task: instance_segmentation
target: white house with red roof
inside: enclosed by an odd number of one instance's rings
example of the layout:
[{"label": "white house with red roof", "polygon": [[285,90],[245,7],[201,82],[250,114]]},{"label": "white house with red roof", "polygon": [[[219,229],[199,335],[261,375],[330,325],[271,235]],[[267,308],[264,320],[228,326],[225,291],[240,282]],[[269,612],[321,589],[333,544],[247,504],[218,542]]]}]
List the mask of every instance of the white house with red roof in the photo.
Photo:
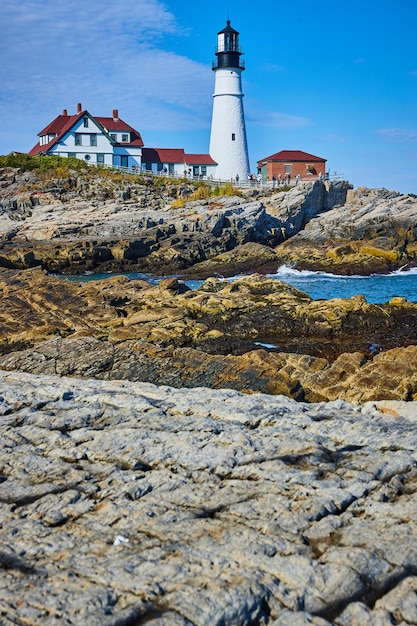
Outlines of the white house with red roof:
[{"label": "white house with red roof", "polygon": [[38,133],[39,141],[28,154],[33,156],[40,155],[55,155],[65,157],[75,157],[91,163],[111,166],[130,167],[141,167],[143,142],[139,132],[119,118],[118,110],[114,109],[111,117],[102,117],[92,116],[87,110],[83,110],[79,102],[76,115],[69,115],[66,109],[42,130]]},{"label": "white house with red roof", "polygon": [[207,178],[214,174],[217,163],[207,154],[186,154],[183,148],[145,148],[141,135],[138,131],[119,118],[118,110],[114,108],[112,117],[103,117],[93,116],[78,103],[76,115],[69,115],[66,109],[42,130],[38,133],[39,141],[28,154],[33,156],[42,155],[55,155],[63,157],[73,157],[84,160],[90,164],[94,164],[131,169],[140,169],[150,173],[172,175],[180,177]]},{"label": "white house with red roof", "polygon": [[143,148],[142,153],[142,169],[145,171],[151,171],[157,173],[198,178],[203,178],[212,177],[215,172],[217,164],[208,154],[188,154],[182,149],[156,148]]}]

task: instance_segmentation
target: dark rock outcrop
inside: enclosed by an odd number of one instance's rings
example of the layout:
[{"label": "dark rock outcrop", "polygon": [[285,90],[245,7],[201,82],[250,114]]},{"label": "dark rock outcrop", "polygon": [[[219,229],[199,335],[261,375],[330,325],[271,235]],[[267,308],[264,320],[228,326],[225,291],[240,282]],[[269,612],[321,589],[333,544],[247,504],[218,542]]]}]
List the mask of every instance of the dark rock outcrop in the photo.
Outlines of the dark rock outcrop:
[{"label": "dark rock outcrop", "polygon": [[125,276],[80,283],[48,276],[44,271],[35,269],[22,271],[4,271],[0,287],[0,314],[2,319],[0,367],[40,373],[144,381],[181,387],[207,386],[212,388],[227,387],[250,392],[261,391],[311,401],[341,398],[353,400],[389,399],[410,400],[417,398],[416,359],[417,305],[398,298],[385,305],[371,305],[362,297],[317,302],[290,286],[256,274],[233,282],[210,278],[195,292],[176,279],[165,280],[155,287],[143,281],[130,281]]},{"label": "dark rock outcrop", "polygon": [[206,387],[213,389],[229,388],[248,393],[264,393],[287,396],[299,401],[317,402],[341,399],[363,403],[368,401],[385,400],[417,401],[417,347],[397,348],[382,352],[368,360],[363,352],[343,353],[333,363],[327,359],[300,354],[269,351],[259,348],[240,355],[209,354],[193,348],[167,348],[136,340],[128,340],[117,342],[89,337],[69,337],[47,340],[30,348],[0,356],[0,368],[7,370],[18,370],[38,374],[68,376],[109,380],[126,380],[148,382],[182,388]]}]

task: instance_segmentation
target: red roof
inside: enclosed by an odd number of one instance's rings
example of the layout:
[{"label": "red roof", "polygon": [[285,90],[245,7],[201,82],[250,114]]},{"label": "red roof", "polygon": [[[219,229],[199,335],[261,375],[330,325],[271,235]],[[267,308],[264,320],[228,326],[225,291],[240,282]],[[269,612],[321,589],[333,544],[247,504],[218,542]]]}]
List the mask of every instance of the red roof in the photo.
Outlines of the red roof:
[{"label": "red roof", "polygon": [[186,162],[187,164],[192,165],[217,165],[217,164],[212,158],[209,154],[186,154],[185,156]]},{"label": "red roof", "polygon": [[83,114],[82,112],[73,116],[63,115],[59,115],[41,131],[37,134],[40,136],[47,134],[55,134],[55,137],[51,139],[48,143],[41,145],[39,142],[27,153],[31,156],[35,156],[41,153],[45,153],[58,142],[63,135],[74,125]]},{"label": "red roof", "polygon": [[157,148],[143,148],[142,153],[142,162],[157,163],[185,163],[185,153],[183,149]]},{"label": "red roof", "polygon": [[142,161],[146,163],[183,163],[187,165],[216,165],[216,163],[209,154],[186,154],[184,149],[154,148],[143,148],[142,153]]},{"label": "red roof", "polygon": [[143,141],[139,132],[125,122],[119,118],[107,117],[93,117],[93,119],[99,123],[108,133],[116,131],[121,132],[125,131],[130,133],[131,139],[129,142],[119,142],[118,141],[119,145],[128,146],[134,146],[141,147],[144,145]]},{"label": "red roof", "polygon": [[74,125],[82,116],[87,115],[101,126],[105,132],[109,133],[113,131],[125,131],[130,133],[131,137],[131,142],[119,142],[118,145],[143,147],[144,143],[139,132],[119,118],[107,117],[95,117],[89,114],[87,110],[83,110],[75,115],[59,115],[38,134],[39,137],[48,134],[55,134],[56,136],[47,143],[42,145],[38,143],[30,150],[29,155],[34,156],[45,153],[55,145]]},{"label": "red roof", "polygon": [[108,132],[115,131],[128,131],[133,132],[135,129],[119,118],[107,117],[93,117],[93,119],[101,124]]},{"label": "red roof", "polygon": [[47,134],[61,134],[65,128],[69,128],[79,119],[82,114],[79,114],[70,116],[66,115],[59,115],[49,124],[42,130],[37,134],[40,136]]},{"label": "red roof", "polygon": [[275,162],[279,162],[283,161],[288,162],[326,162],[326,159],[298,150],[283,150],[265,158],[258,161],[258,165],[273,161]]}]

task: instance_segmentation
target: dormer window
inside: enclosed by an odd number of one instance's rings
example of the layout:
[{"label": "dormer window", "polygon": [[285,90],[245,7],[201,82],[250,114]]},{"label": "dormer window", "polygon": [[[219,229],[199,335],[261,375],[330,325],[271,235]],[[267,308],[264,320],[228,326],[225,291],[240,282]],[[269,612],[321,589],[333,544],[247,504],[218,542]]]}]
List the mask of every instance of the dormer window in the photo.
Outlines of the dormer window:
[{"label": "dormer window", "polygon": [[122,142],[128,142],[129,140],[129,135],[127,134],[122,134]]},{"label": "dormer window", "polygon": [[44,145],[49,143],[51,141],[56,137],[56,134],[54,133],[51,133],[43,135],[40,138],[40,145]]},{"label": "dormer window", "polygon": [[110,133],[110,137],[113,141],[117,141],[117,134],[113,133]]}]

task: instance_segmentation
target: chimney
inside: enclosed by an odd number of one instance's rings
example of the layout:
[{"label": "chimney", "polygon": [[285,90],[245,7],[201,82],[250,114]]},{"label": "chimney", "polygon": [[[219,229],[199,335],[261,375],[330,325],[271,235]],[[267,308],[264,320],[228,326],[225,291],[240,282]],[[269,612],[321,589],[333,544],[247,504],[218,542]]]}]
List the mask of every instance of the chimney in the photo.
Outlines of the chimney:
[{"label": "chimney", "polygon": [[118,110],[119,109],[113,109],[113,120],[115,121],[119,119]]},{"label": "chimney", "polygon": [[63,109],[63,113],[62,114],[63,116],[67,116],[68,114],[68,113],[67,109]]},{"label": "chimney", "polygon": [[82,105],[83,104],[79,103],[77,105],[77,113],[81,113],[82,111]]}]

